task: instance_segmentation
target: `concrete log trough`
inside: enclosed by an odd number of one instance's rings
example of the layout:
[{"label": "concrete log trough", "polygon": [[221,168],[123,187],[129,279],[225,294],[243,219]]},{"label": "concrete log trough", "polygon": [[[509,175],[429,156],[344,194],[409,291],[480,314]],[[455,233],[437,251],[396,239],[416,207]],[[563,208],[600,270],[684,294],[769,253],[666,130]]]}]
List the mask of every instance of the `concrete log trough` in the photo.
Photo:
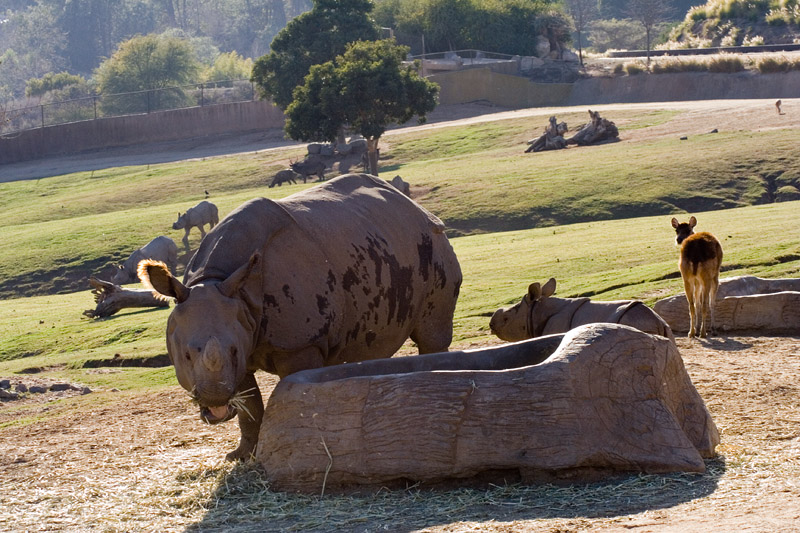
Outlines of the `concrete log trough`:
[{"label": "concrete log trough", "polygon": [[[744,331],[768,334],[800,334],[800,279],[796,278],[768,279],[751,276],[739,276],[720,280],[720,285],[716,300],[715,313],[715,326],[718,331],[727,332]],[[684,293],[655,302],[654,309],[669,325],[674,332],[683,333],[689,330],[689,313],[687,300]]]},{"label": "concrete log trough", "polygon": [[266,406],[256,456],[265,468],[273,489],[314,493],[365,485],[391,486],[406,482],[437,483],[516,480],[527,482],[563,480],[581,481],[624,472],[704,472],[704,458],[713,457],[720,435],[705,405],[689,378],[674,342],[622,325],[601,323],[579,327],[569,332],[484,349],[370,361],[299,372],[280,380]]}]

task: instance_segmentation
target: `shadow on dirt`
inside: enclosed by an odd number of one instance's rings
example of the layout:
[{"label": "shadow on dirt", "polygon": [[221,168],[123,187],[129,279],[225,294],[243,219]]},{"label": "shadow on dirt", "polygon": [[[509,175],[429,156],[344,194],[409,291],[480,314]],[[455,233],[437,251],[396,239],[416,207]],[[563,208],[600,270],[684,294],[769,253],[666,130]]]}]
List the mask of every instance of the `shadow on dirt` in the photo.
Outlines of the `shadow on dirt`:
[{"label": "shadow on dirt", "polygon": [[[552,520],[582,521],[589,519],[617,517],[672,507],[713,494],[726,468],[725,457],[720,456],[706,461],[706,474],[631,474],[593,483],[526,485],[513,482],[484,483],[476,488],[433,489],[411,484],[403,490],[389,490],[384,487],[349,495],[297,495],[271,491],[260,466],[250,463],[238,466],[220,482],[219,487],[208,499],[214,503],[202,521],[189,527],[187,531],[225,530],[232,531],[268,530],[273,531],[299,530],[304,531],[380,531],[407,532],[455,523],[472,522],[502,522]],[[538,524],[527,524],[532,529]]]}]

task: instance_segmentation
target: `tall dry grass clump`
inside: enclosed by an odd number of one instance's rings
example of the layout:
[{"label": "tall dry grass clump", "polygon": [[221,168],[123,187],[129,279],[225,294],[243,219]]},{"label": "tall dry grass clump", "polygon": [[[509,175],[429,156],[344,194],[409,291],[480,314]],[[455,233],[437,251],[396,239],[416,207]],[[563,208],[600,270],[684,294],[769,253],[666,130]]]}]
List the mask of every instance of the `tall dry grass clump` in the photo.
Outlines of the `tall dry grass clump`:
[{"label": "tall dry grass clump", "polygon": [[718,73],[735,73],[744,71],[746,68],[744,61],[739,57],[731,55],[724,55],[715,56],[715,57],[708,61],[708,68],[709,72]]}]

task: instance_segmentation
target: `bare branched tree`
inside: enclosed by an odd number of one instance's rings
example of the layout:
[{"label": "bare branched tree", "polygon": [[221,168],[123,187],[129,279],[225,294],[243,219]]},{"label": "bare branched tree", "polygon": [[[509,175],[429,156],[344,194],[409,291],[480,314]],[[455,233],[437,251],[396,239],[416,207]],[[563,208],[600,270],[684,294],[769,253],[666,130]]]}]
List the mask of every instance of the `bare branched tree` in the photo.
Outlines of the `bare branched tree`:
[{"label": "bare branched tree", "polygon": [[577,41],[580,63],[583,67],[582,45],[582,36],[588,25],[598,14],[597,0],[567,0],[566,4],[574,23],[578,38]]},{"label": "bare branched tree", "polygon": [[630,17],[638,22],[644,27],[646,36],[647,64],[649,68],[650,60],[650,54],[654,30],[659,23],[668,19],[671,13],[671,9],[670,5],[662,0],[630,0],[628,7],[628,12]]}]

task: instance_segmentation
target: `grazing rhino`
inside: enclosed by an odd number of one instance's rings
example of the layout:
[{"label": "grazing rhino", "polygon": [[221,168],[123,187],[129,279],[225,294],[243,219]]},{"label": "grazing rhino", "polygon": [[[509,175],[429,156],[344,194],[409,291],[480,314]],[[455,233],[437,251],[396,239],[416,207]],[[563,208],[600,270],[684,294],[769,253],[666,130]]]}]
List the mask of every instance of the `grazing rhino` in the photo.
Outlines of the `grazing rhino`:
[{"label": "grazing rhino", "polygon": [[517,305],[496,310],[490,321],[490,328],[493,334],[505,341],[513,342],[550,334],[566,332],[575,327],[592,323],[618,323],[674,340],[673,333],[665,321],[654,311],[641,302],[633,300],[596,302],[586,298],[562,298],[552,297],[556,287],[556,280],[552,278],[542,286],[538,283],[531,283],[527,293]]},{"label": "grazing rhino", "polygon": [[290,169],[285,169],[277,172],[271,181],[268,187],[271,188],[276,185],[280,186],[284,183],[288,183],[297,184],[296,180],[301,176]]},{"label": "grazing rhino", "polygon": [[292,170],[298,174],[303,178],[303,182],[306,183],[309,176],[314,175],[318,176],[318,181],[323,181],[326,164],[321,159],[314,157],[310,157],[301,162],[294,162],[290,163],[291,170]]},{"label": "grazing rhino", "polygon": [[137,269],[139,262],[146,259],[151,259],[163,262],[167,265],[170,271],[174,273],[177,266],[178,247],[171,238],[164,236],[160,236],[155,238],[145,245],[133,252],[124,263],[120,264],[111,280],[113,284],[120,285],[131,283],[138,282]]},{"label": "grazing rhino", "polygon": [[202,419],[212,424],[226,421],[238,414],[241,437],[240,446],[226,457],[230,460],[248,458],[256,445],[264,406],[253,372],[263,370],[283,377],[298,371],[349,362],[391,357],[409,336],[422,354],[448,350],[452,337],[452,319],[462,278],[459,263],[438,219],[384,181],[366,174],[348,174],[280,200],[256,199],[241,205],[209,233],[188,265],[182,283],[156,262],[141,263],[139,277],[159,294],[178,301],[167,323],[167,347],[179,382],[200,406]]},{"label": "grazing rhino", "polygon": [[192,227],[197,227],[201,234],[201,238],[205,237],[206,233],[203,226],[209,224],[209,229],[213,228],[219,221],[217,205],[205,200],[193,207],[188,209],[184,214],[178,213],[178,219],[172,226],[173,230],[184,229],[185,234],[182,240],[187,251],[189,250],[189,244],[188,239],[190,231]]}]

